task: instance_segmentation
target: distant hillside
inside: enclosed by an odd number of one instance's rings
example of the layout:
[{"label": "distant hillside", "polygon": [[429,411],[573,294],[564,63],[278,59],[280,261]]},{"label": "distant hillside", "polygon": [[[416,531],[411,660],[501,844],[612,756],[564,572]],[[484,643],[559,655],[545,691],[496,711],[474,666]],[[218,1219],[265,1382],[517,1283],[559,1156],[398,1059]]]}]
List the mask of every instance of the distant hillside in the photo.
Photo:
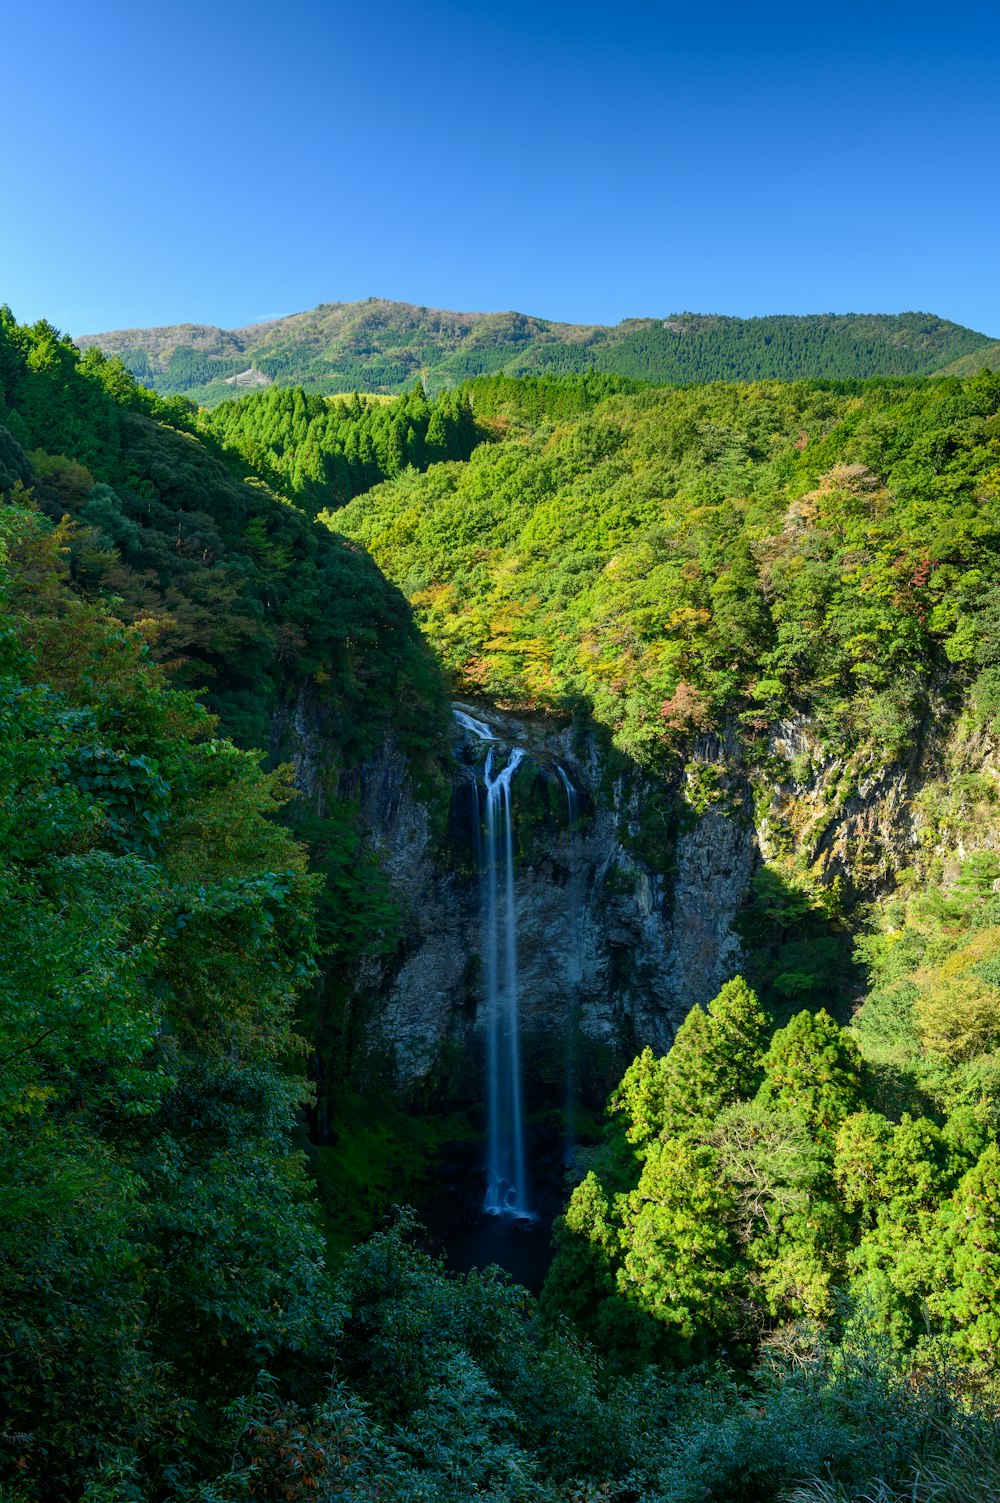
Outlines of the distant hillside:
[{"label": "distant hillside", "polygon": [[980,369],[1000,370],[1000,340],[978,348],[971,353],[960,357],[952,362],[940,372],[943,374],[964,377],[976,374]]},{"label": "distant hillside", "polygon": [[183,393],[204,405],[213,405],[249,386],[298,385],[311,392],[399,392],[420,375],[431,392],[483,374],[560,374],[593,370],[658,383],[696,384],[706,381],[930,375],[991,347],[989,337],[929,314],[777,316],[744,320],[724,316],[683,314],[664,319],[628,319],[613,327],[556,323],[518,313],[460,313],[371,298],[361,302],[324,304],[311,311],[235,330],[191,324],[86,335],[76,341],[118,355],[139,380],[161,394]]}]

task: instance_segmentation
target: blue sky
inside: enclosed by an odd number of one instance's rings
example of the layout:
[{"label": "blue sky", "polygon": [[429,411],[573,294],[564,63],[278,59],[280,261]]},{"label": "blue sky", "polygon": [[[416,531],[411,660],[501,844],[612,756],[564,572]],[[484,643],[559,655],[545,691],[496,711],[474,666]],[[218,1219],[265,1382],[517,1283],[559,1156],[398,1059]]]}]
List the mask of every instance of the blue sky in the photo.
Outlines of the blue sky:
[{"label": "blue sky", "polygon": [[152,7],[108,0],[10,6],[4,33],[4,229],[0,241],[0,296],[22,320],[45,317],[73,333],[192,320],[232,326],[333,301],[376,295],[462,310],[510,308],[580,323],[688,310],[705,312],[932,311],[1000,337],[1000,130],[997,119],[1000,7],[975,3],[929,9],[875,0],[824,6],[514,2],[496,8],[464,0],[343,6],[334,0],[205,0]]}]

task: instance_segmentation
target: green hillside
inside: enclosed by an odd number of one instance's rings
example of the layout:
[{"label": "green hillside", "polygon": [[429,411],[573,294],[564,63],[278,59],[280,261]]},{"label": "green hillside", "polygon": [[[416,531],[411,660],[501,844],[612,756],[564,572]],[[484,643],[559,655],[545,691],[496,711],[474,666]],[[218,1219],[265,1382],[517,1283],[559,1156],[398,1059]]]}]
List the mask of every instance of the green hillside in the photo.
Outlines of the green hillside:
[{"label": "green hillside", "polygon": [[967,355],[959,357],[942,370],[941,374],[963,376],[973,375],[981,369],[1000,370],[1000,341],[980,347]]},{"label": "green hillside", "polygon": [[[0,1497],[4,1503],[305,1503],[332,1498],[367,1503],[968,1503],[1000,1492],[1000,903],[994,746],[1000,712],[1000,378],[732,384],[655,391],[604,375],[482,379],[443,401],[325,404],[277,391],[213,422],[137,386],[119,361],[76,349],[45,322],[25,329],[0,309],[0,956]],[[920,790],[926,842],[894,891],[859,913],[841,879],[823,888],[804,866],[802,827],[773,814],[774,857],[752,876],[740,921],[747,975],[689,1014],[664,1058],[643,1050],[625,1072],[555,1228],[556,1257],[540,1301],[494,1268],[450,1275],[404,1205],[363,1244],[345,1247],[371,1220],[351,1174],[335,1187],[348,1212],[327,1228],[309,1165],[304,1113],[319,1094],[320,1024],[338,1004],[346,965],[375,957],[398,916],[355,824],[356,790],[367,753],[390,732],[416,773],[448,742],[442,682],[426,642],[455,682],[497,702],[578,712],[686,796],[688,820],[729,795],[689,751],[705,731],[766,792],[790,776],[807,790],[811,757],[774,758],[767,736],[790,712],[809,711],[843,799],[934,729],[961,727],[979,761]],[[324,815],[295,817],[292,769],[267,765],[274,725],[307,694],[323,725]],[[306,456],[341,468],[363,439],[384,482],[316,523]],[[394,1194],[407,1192],[387,1090],[367,1141],[335,1110],[338,1163],[363,1166],[373,1137]],[[414,1105],[413,1142],[434,1106]]]},{"label": "green hillside", "polygon": [[476,424],[466,394],[447,391],[428,401],[419,383],[400,397],[331,399],[305,393],[301,388],[271,388],[226,401],[199,416],[199,429],[239,455],[269,481],[311,511],[344,501],[411,467],[421,470],[443,459],[467,459],[484,435]]},{"label": "green hillside", "polygon": [[164,402],[136,385],[119,363],[90,348],[83,356],[44,321],[30,328],[18,326],[8,309],[0,309],[0,425],[22,455],[13,472],[31,486],[37,503],[54,522],[65,516],[76,527],[71,544],[74,574],[87,589],[112,594],[126,619],[146,622],[156,656],[178,660],[180,677],[205,689],[210,709],[222,716],[226,730],[248,745],[267,745],[271,718],[290,681],[322,675],[327,702],[349,740],[368,735],[374,698],[387,707],[414,703],[415,725],[424,723],[423,691],[434,692],[433,679],[404,601],[366,557],[286,503],[238,456],[225,453],[211,434],[197,434],[188,402],[175,398]]},{"label": "green hillside", "polygon": [[462,690],[531,705],[587,704],[632,756],[657,761],[677,734],[737,716],[757,732],[801,708],[816,714],[834,746],[870,739],[884,751],[913,737],[926,711],[930,684],[946,670],[981,673],[976,691],[991,705],[995,680],[993,611],[1000,465],[1000,377],[987,373],[967,381],[716,385],[611,396],[574,422],[524,424],[506,441],[479,447],[467,465],[436,465],[422,475],[410,471],[329,515],[330,524],[361,542],[410,597],[425,631]]},{"label": "green hillside", "polygon": [[796,379],[806,377],[857,378],[930,374],[990,344],[988,337],[930,314],[779,316],[749,319],[689,314],[629,319],[614,327],[560,323],[516,313],[461,313],[372,298],[356,303],[322,304],[314,310],[233,331],[198,325],[123,330],[80,337],[80,347],[96,344],[108,354],[119,355],[136,378],[161,394],[183,393],[207,407],[249,388],[266,384],[297,385],[312,393],[400,392],[420,376],[430,392],[486,374],[572,373],[593,370],[656,383],[684,384],[719,380]]}]

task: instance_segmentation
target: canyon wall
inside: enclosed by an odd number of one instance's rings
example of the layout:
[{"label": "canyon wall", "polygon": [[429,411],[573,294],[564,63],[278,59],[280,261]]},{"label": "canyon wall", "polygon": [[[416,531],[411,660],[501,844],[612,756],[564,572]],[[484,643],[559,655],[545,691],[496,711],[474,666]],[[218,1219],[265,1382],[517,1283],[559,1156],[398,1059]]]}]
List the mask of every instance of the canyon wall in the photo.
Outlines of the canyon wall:
[{"label": "canyon wall", "polygon": [[[646,1043],[663,1053],[690,1006],[707,1002],[740,966],[742,950],[735,925],[752,876],[763,861],[780,862],[793,853],[798,869],[825,883],[841,875],[866,897],[885,892],[899,870],[931,854],[942,860],[963,849],[962,818],[975,845],[975,803],[998,785],[993,748],[953,732],[927,737],[903,758],[881,766],[871,756],[851,762],[828,755],[805,719],[779,724],[748,770],[736,738],[699,737],[683,773],[683,798],[613,751],[592,725],[510,714],[477,703],[463,708],[488,725],[498,748],[523,747],[526,754],[512,782],[523,1061],[528,1099],[557,1099],[571,1051],[581,1095],[601,1101],[627,1061]],[[383,1065],[402,1099],[481,1099],[485,1025],[474,783],[482,778],[483,743],[456,722],[446,768],[448,817],[417,795],[405,755],[388,739],[347,781],[369,844],[377,853],[403,917],[396,952],[367,961],[353,983],[358,1006],[366,1009],[369,1051]],[[295,761],[300,787],[319,808],[330,781],[323,731],[304,698],[283,720],[280,745]],[[577,792],[576,824],[568,824],[565,777]],[[956,815],[954,784],[964,781],[972,790]]]}]

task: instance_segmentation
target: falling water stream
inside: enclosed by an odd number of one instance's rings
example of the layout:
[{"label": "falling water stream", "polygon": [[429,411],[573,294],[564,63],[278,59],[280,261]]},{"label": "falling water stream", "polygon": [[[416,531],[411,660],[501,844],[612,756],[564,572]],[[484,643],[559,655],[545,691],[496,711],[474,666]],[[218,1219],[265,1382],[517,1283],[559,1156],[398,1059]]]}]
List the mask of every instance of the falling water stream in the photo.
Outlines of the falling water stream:
[{"label": "falling water stream", "polygon": [[[485,837],[478,779],[473,789],[476,844],[480,875],[484,993],[486,1008],[487,1125],[486,1186],[483,1210],[491,1216],[533,1219],[525,1141],[520,1054],[520,1010],[518,960],[518,937],[511,783],[527,752],[521,747],[502,744],[489,725],[457,707],[454,717],[465,730],[488,745],[482,777],[485,794]],[[576,1022],[574,1011],[580,976],[579,941],[579,881],[575,847],[577,792],[562,766],[555,765],[566,794],[571,868],[567,920],[570,926],[567,984],[567,1122],[571,1123],[574,1065],[572,1037]],[[568,1126],[566,1154],[572,1156],[572,1134]]]},{"label": "falling water stream", "polygon": [[516,904],[511,803],[511,781],[524,756],[523,748],[513,747],[503,767],[495,771],[496,747],[490,746],[485,763],[486,815],[484,934],[484,966],[487,1009],[488,1123],[486,1211],[493,1214],[530,1214],[525,1155],[520,1065],[520,1034]]},{"label": "falling water stream", "polygon": [[485,843],[480,842],[478,787],[476,795],[477,838],[481,886],[484,985],[487,1020],[487,1133],[486,1188],[483,1209],[491,1215],[531,1216],[525,1148],[520,1061],[520,1034],[516,904],[511,796],[511,782],[526,753],[516,745],[505,756],[489,725],[456,708],[454,718],[477,738],[489,743],[483,774],[485,790]]}]

